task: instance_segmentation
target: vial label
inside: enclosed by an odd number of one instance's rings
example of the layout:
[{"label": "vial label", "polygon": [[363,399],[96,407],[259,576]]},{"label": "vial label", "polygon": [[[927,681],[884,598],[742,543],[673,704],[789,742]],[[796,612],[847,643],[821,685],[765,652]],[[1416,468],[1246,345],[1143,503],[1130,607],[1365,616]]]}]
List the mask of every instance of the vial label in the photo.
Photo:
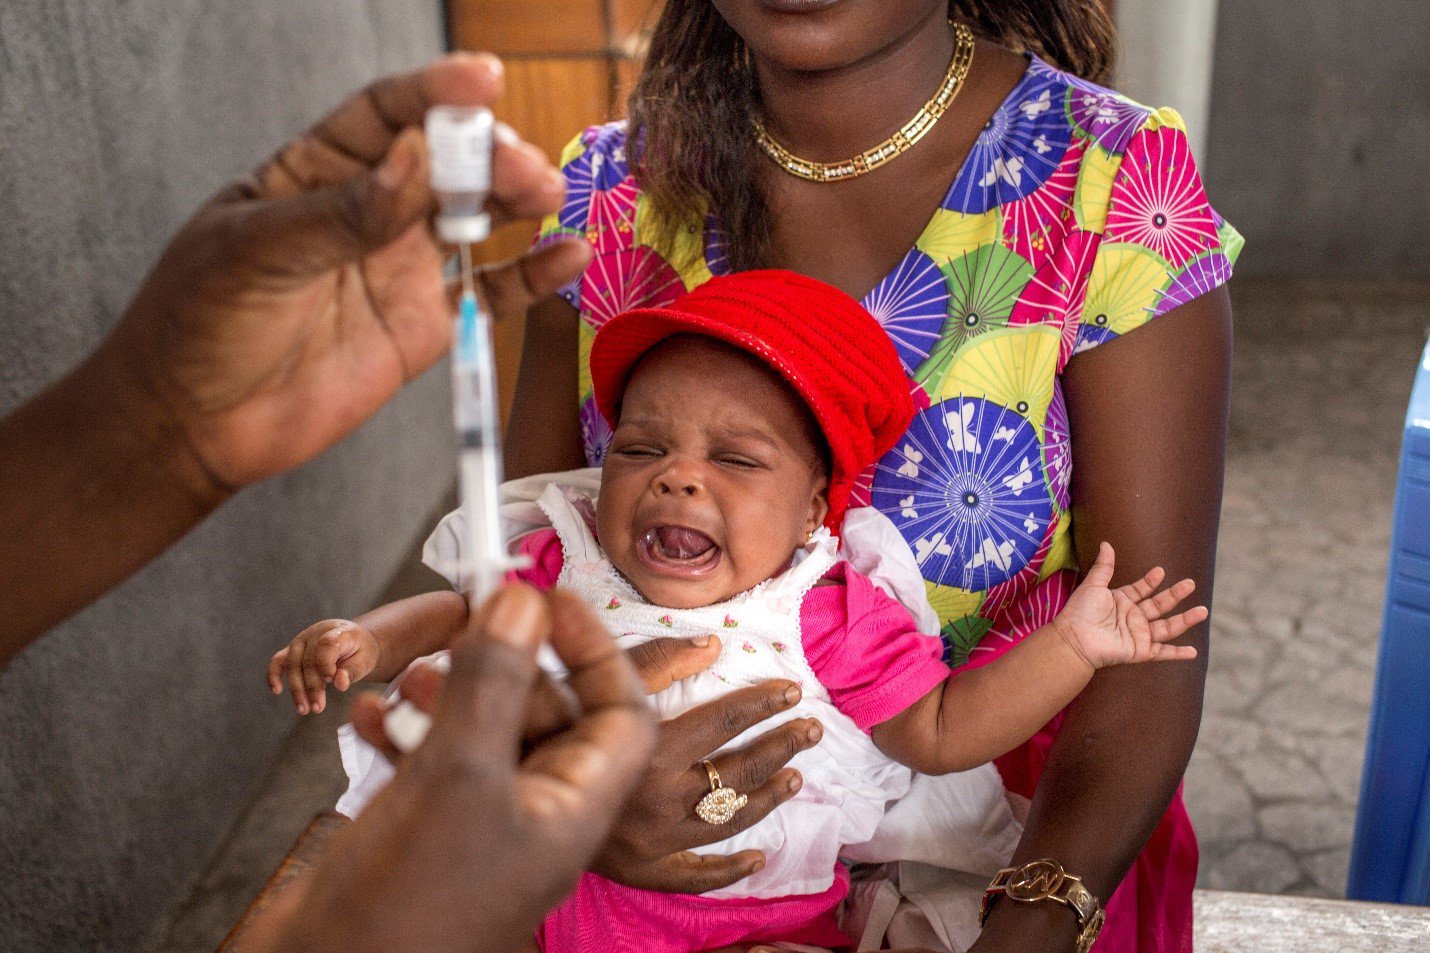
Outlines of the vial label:
[{"label": "vial label", "polygon": [[436,190],[450,192],[488,192],[491,181],[491,162],[494,126],[493,116],[489,110],[480,108],[433,107],[426,116],[426,130],[432,162],[432,182]]}]

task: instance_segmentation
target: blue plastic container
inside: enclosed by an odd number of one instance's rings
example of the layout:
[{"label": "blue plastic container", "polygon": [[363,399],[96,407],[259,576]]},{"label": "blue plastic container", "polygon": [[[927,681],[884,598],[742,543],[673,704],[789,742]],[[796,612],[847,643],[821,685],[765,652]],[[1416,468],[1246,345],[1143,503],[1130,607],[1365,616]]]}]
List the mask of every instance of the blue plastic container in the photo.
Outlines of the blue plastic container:
[{"label": "blue plastic container", "polygon": [[1428,343],[1416,376],[1405,427],[1394,514],[1384,617],[1347,894],[1354,899],[1430,905],[1430,347]]}]

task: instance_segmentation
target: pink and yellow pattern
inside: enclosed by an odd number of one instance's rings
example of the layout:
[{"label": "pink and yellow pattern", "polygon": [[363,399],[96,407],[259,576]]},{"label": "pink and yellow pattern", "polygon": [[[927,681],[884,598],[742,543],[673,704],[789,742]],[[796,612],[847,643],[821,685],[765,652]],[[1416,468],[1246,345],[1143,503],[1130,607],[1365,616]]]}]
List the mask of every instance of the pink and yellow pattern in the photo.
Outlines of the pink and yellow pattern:
[{"label": "pink and yellow pattern", "polygon": [[[1060,378],[1075,355],[1128,332],[1228,281],[1243,240],[1209,205],[1179,117],[1171,110],[1154,111],[1032,59],[1025,75],[985,128],[932,219],[902,261],[863,300],[897,346],[920,409],[905,439],[858,483],[856,501],[877,506],[898,525],[922,567],[931,601],[942,618],[947,660],[955,665],[1003,650],[1057,612],[1071,591],[1076,566],[1072,540],[1070,437]],[[727,269],[729,237],[713,214],[674,248],[656,249],[643,197],[627,160],[625,126],[618,123],[590,128],[573,140],[561,158],[569,189],[566,206],[543,227],[542,239],[577,234],[591,243],[597,255],[578,282],[563,292],[582,320],[581,423],[589,461],[599,464],[611,433],[592,406],[586,357],[594,330],[625,307],[662,305]]]}]

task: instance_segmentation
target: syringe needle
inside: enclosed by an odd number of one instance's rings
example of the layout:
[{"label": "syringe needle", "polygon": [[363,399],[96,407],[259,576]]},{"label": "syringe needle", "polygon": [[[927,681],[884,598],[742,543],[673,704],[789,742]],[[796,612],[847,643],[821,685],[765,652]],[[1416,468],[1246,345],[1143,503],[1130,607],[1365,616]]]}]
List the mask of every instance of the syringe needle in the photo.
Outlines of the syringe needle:
[{"label": "syringe needle", "polygon": [[467,298],[474,297],[475,293],[471,243],[462,242],[458,244],[459,254],[460,278],[462,297]]}]

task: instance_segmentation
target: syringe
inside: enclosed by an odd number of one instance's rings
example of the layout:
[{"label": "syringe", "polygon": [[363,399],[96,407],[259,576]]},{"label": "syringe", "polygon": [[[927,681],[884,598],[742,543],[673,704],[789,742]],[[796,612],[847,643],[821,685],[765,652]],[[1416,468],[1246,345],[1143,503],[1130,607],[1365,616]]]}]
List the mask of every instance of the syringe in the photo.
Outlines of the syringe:
[{"label": "syringe", "polygon": [[455,327],[451,366],[455,424],[459,440],[459,493],[464,525],[459,570],[461,587],[477,604],[494,591],[510,566],[499,522],[499,496],[502,473],[491,320],[479,305],[474,286],[471,245],[488,237],[491,225],[485,206],[490,191],[494,120],[490,111],[482,108],[435,107],[427,114],[426,129],[432,161],[432,182],[441,208],[436,224],[439,237],[459,246],[461,293]]},{"label": "syringe", "polygon": [[471,275],[470,246],[463,244],[461,248],[463,279],[452,361],[452,382],[455,422],[459,440],[459,491],[465,531],[461,549],[460,574],[463,590],[478,604],[498,587],[509,565],[499,518],[499,497],[502,474],[500,432],[497,420],[495,376],[491,321],[477,301]]},{"label": "syringe", "polygon": [[[490,193],[494,119],[485,108],[434,107],[426,116],[426,131],[432,164],[432,183],[441,208],[435,224],[440,239],[458,246],[461,290],[455,322],[451,363],[454,420],[458,437],[460,508],[463,518],[458,574],[461,589],[477,606],[495,590],[514,561],[507,554],[500,523],[499,499],[502,470],[496,395],[496,377],[491,320],[481,307],[475,292],[471,245],[487,239],[492,225],[484,206]],[[431,718],[405,699],[388,710],[384,722],[386,734],[401,751],[412,751],[426,737]]]}]

